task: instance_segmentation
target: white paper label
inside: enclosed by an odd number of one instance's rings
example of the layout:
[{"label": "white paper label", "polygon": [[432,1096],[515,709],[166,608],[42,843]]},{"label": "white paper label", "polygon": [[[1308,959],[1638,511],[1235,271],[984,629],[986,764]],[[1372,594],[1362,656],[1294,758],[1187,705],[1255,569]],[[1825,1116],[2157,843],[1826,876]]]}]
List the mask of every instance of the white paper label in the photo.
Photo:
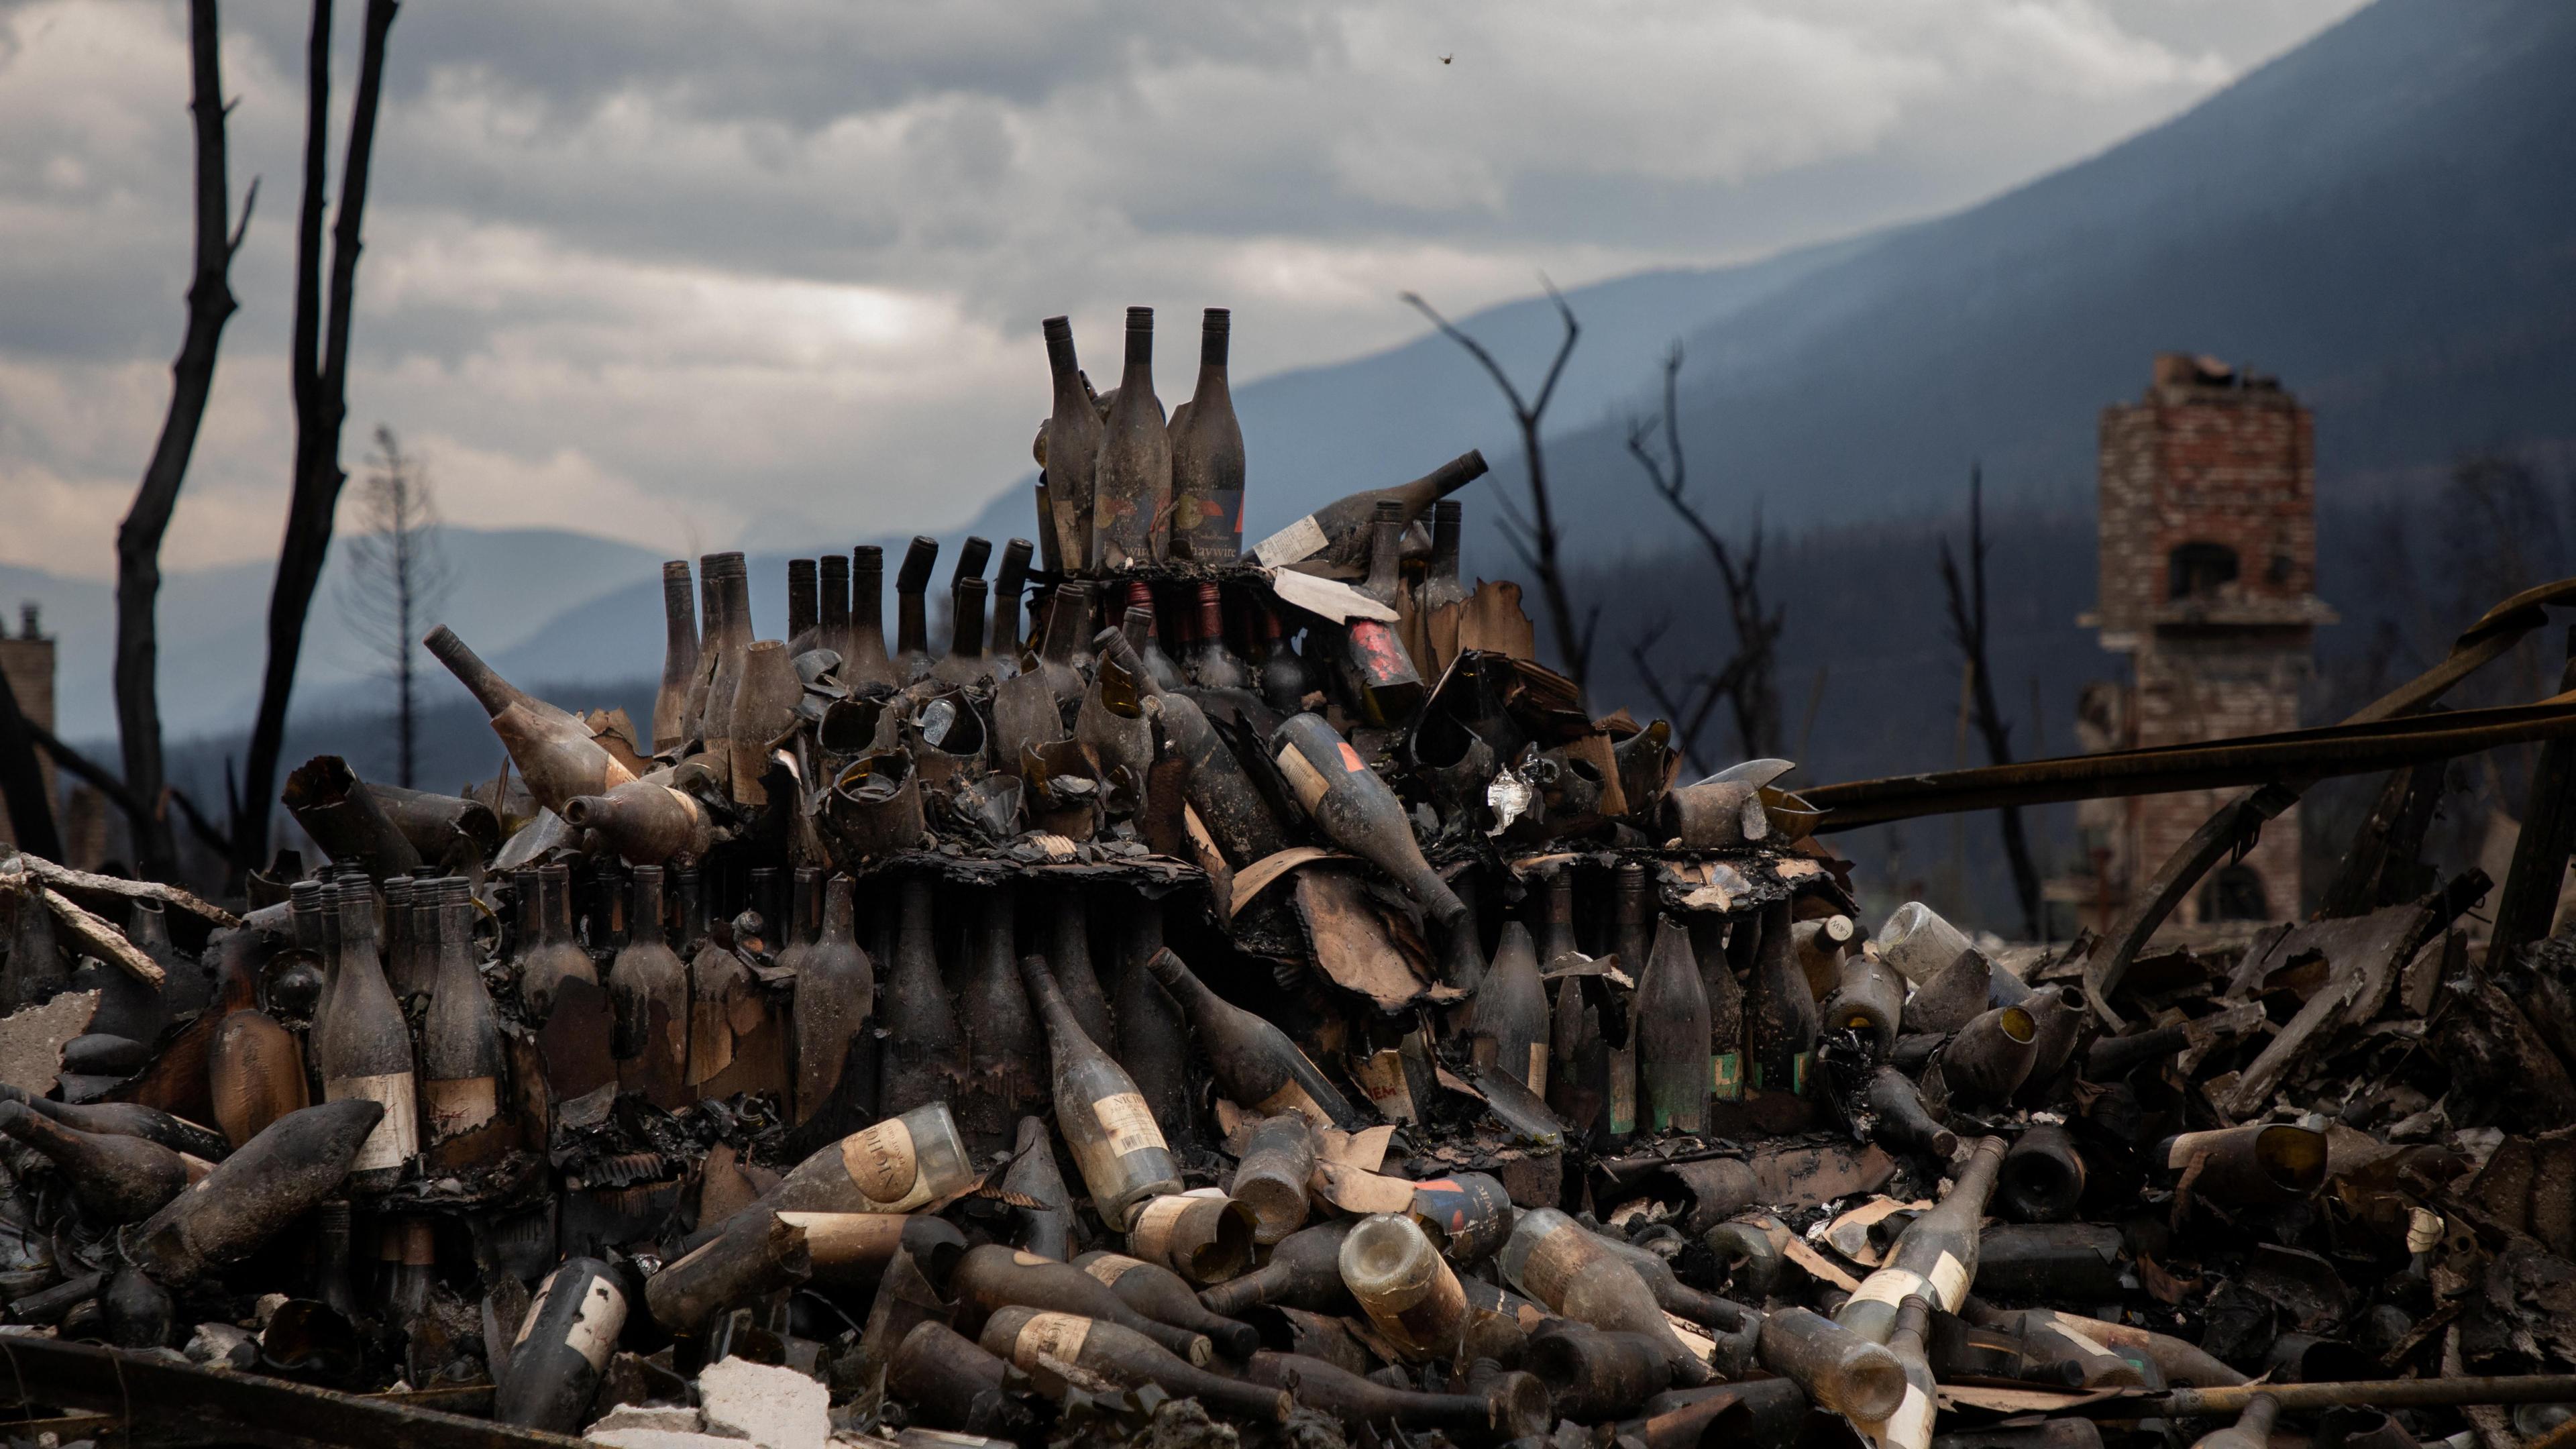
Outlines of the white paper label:
[{"label": "white paper label", "polygon": [[1955,1312],[1963,1301],[1969,1280],[1969,1269],[1957,1258],[1945,1250],[1940,1255],[1927,1280],[1935,1306],[1946,1312]]},{"label": "white paper label", "polygon": [[337,1079],[325,1082],[326,1101],[360,1099],[375,1100],[384,1106],[384,1115],[361,1146],[349,1169],[354,1173],[401,1166],[419,1152],[415,1077],[406,1072]]},{"label": "white paper label", "polygon": [[1900,1404],[1885,1424],[1882,1440],[1887,1449],[1927,1449],[1931,1441],[1936,1411],[1936,1404],[1919,1386],[1909,1383]]},{"label": "white paper label", "polygon": [[841,1145],[844,1170],[870,1204],[883,1211],[902,1211],[928,1200],[927,1186],[920,1180],[912,1132],[902,1119],[896,1117],[844,1138]]},{"label": "white paper label", "polygon": [[431,1141],[440,1142],[482,1126],[498,1114],[497,1083],[493,1077],[479,1077],[470,1079],[430,1080],[423,1085],[429,1111]]},{"label": "white paper label", "polygon": [[1076,1315],[1040,1311],[1032,1316],[1015,1337],[1013,1344],[1013,1362],[1024,1370],[1032,1369],[1041,1353],[1068,1364],[1078,1363],[1078,1356],[1092,1325],[1090,1319]]},{"label": "white paper label", "polygon": [[1112,1156],[1122,1157],[1132,1152],[1149,1149],[1167,1150],[1167,1144],[1153,1115],[1140,1093],[1121,1093],[1102,1099],[1093,1104],[1093,1111],[1104,1132]]},{"label": "white paper label", "polygon": [[1922,1291],[1926,1285],[1923,1277],[1907,1270],[1892,1267],[1875,1270],[1850,1296],[1848,1302],[1878,1302],[1894,1307],[1905,1297]]},{"label": "white paper label", "polygon": [[1305,559],[1322,549],[1329,540],[1311,513],[1256,544],[1253,553],[1256,560],[1266,567],[1276,568]]},{"label": "white paper label", "polygon": [[[584,1296],[562,1340],[596,1370],[604,1367],[618,1340],[628,1308],[622,1294],[607,1277],[585,1270],[579,1278]],[[557,1287],[563,1270],[559,1269],[541,1284],[514,1345],[523,1345],[544,1314],[548,1300]]]},{"label": "white paper label", "polygon": [[1134,1258],[1116,1254],[1104,1254],[1091,1260],[1083,1265],[1085,1272],[1104,1285],[1113,1285],[1130,1270],[1147,1265]]}]

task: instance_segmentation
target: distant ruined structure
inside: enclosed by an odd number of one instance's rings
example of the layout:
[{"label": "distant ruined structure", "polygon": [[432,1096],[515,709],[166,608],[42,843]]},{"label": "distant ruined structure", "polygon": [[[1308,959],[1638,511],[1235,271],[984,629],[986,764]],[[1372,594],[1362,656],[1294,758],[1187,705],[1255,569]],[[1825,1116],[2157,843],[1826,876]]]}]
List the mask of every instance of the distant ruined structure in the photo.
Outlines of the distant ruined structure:
[{"label": "distant ruined structure", "polygon": [[[4,673],[22,716],[50,732],[55,726],[56,641],[42,634],[40,606],[31,600],[21,605],[20,631],[12,638],[4,621],[0,619],[0,675]],[[48,799],[60,800],[55,764],[51,757],[38,750],[38,763]],[[17,835],[4,801],[0,801],[0,840],[14,841]]]},{"label": "distant ruined structure", "polygon": [[[2098,630],[2103,649],[2129,657],[2128,680],[2089,684],[2078,707],[2077,735],[2086,750],[2166,745],[2298,728],[2301,690],[2312,674],[2313,630],[2336,617],[2314,594],[2316,551],[2312,415],[2273,378],[2241,372],[2213,358],[2167,353],[2156,357],[2152,381],[2138,402],[2107,406],[2101,414],[2099,457],[2099,606],[2077,623]],[[2051,901],[2099,930],[2231,792],[2206,790],[2083,803],[2077,813],[2086,869],[2048,884]],[[2295,809],[2267,825],[2257,846],[2240,861],[2221,866],[2175,913],[2178,923],[2293,918],[2300,905],[2300,825]]]}]

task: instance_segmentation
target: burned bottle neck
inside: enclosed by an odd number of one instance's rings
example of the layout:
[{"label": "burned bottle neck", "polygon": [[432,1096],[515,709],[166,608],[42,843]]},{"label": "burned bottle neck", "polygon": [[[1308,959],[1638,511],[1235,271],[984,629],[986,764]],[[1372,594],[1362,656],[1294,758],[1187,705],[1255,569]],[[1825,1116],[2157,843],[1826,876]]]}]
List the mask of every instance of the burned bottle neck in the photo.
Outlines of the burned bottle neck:
[{"label": "burned bottle neck", "polygon": [[1014,538],[1005,545],[991,595],[991,653],[998,663],[1015,667],[1021,655],[1021,600],[1034,548],[1028,540]]},{"label": "burned bottle neck", "polygon": [[1081,377],[1075,345],[1068,319],[1062,316],[1045,319],[1042,325],[1054,390],[1054,398],[1059,410],[1070,404],[1088,407],[1090,403]]},{"label": "burned bottle neck", "polygon": [[787,640],[799,651],[808,646],[819,620],[819,582],[816,559],[794,558],[787,562]]},{"label": "burned bottle neck", "polygon": [[1368,575],[1358,590],[1383,604],[1394,605],[1400,580],[1402,540],[1406,519],[1402,504],[1383,500],[1374,507]]},{"label": "burned bottle neck", "polygon": [[939,546],[936,540],[918,535],[912,541],[897,577],[898,635],[896,654],[899,678],[916,678],[928,666],[926,591]]}]

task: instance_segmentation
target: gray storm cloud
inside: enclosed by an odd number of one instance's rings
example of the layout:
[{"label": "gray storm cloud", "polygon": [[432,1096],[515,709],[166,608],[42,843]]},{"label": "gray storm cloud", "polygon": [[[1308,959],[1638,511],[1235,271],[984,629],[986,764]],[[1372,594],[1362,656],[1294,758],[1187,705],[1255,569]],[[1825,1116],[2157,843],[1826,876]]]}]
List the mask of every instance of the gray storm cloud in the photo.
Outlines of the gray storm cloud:
[{"label": "gray storm cloud", "polygon": [[[393,424],[433,461],[449,517],[479,525],[560,524],[666,548],[955,524],[1020,473],[1045,395],[1037,319],[1066,311],[1098,350],[1123,304],[1234,306],[1239,376],[1327,360],[1391,343],[1419,327],[1394,293],[1420,287],[1455,312],[1527,291],[1539,269],[1569,284],[1649,265],[1730,260],[1962,204],[2154,122],[2353,8],[2356,0],[2102,4],[2073,0],[1703,0],[1699,3],[1175,3],[729,4],[415,0],[396,23],[357,318],[352,419]],[[0,3],[0,415],[0,560],[98,576],[164,403],[186,265],[185,43],[177,4]],[[277,538],[288,448],[283,355],[305,43],[297,7],[227,9],[235,188],[264,179],[213,406],[168,553],[179,567],[264,555]]]}]

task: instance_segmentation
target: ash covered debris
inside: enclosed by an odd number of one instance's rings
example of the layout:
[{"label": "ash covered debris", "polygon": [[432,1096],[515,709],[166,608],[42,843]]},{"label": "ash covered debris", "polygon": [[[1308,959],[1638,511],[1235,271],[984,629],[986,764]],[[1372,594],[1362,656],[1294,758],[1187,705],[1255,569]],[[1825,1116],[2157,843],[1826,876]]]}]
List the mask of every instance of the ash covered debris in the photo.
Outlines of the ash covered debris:
[{"label": "ash covered debris", "polygon": [[[2106,1441],[2508,1444],[2546,1432],[2576,1400],[2576,939],[2479,925],[2483,876],[2406,896],[2418,844],[2376,816],[2333,914],[2199,952],[2153,941],[2166,903],[2311,778],[2568,733],[2565,705],[2412,717],[2576,586],[2507,602],[2436,671],[2337,730],[1786,793],[1778,760],[1683,782],[1665,723],[1591,715],[1574,684],[1539,664],[1514,585],[1457,578],[1458,501],[1481,458],[1336,504],[1242,551],[1243,452],[1223,395],[1224,317],[1210,314],[1200,394],[1164,424],[1131,317],[1129,372],[1112,400],[1091,397],[1060,325],[1036,542],[968,540],[948,580],[948,638],[930,639],[938,544],[919,539],[898,566],[890,642],[876,548],[795,567],[780,637],[759,639],[739,554],[666,565],[670,653],[651,722],[568,711],[512,687],[443,628],[429,646],[487,707],[512,769],[456,797],[386,789],[326,757],[294,773],[284,800],[330,861],[263,871],[238,917],[183,892],[0,859],[4,1349],[20,1437],[510,1444],[582,1433],[620,1449],[897,1443],[1777,1445],[1862,1438],[1901,1449],[2092,1449]],[[1862,930],[1848,870],[1815,833],[1894,814],[2167,787],[2255,784],[2108,936],[1991,955],[1919,901]]]}]

